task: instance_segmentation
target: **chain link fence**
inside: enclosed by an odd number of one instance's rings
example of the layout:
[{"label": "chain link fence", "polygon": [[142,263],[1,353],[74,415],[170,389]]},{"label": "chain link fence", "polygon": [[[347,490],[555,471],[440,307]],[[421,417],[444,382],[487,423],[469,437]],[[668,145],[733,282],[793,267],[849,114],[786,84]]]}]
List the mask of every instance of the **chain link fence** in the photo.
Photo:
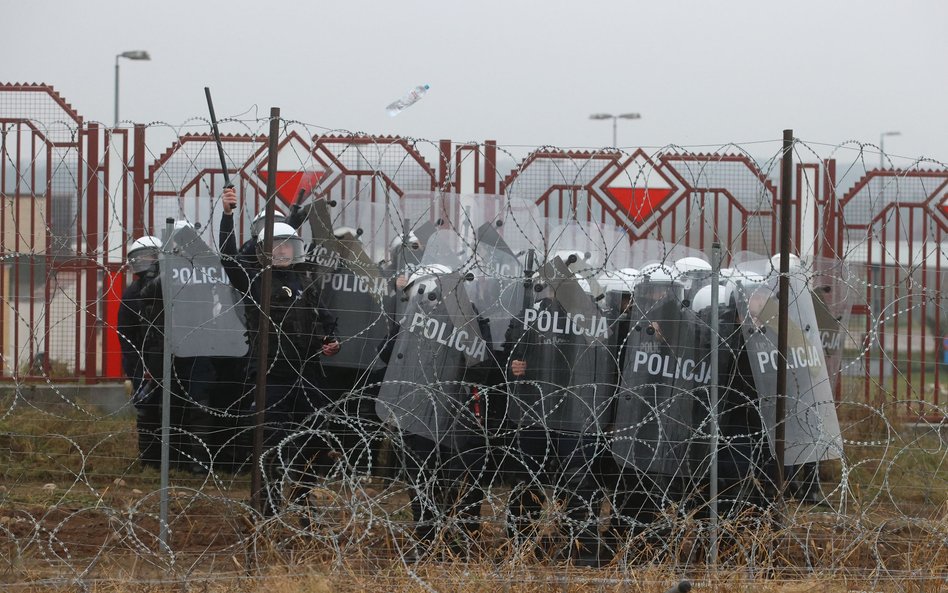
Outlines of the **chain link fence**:
[{"label": "chain link fence", "polygon": [[[46,85],[0,85],[2,406],[0,410],[0,578],[10,588],[254,587],[388,590],[664,590],[682,578],[705,590],[821,590],[938,591],[945,586],[948,555],[944,367],[948,362],[942,286],[948,171],[942,162],[888,158],[871,144],[795,141],[788,155],[777,140],[694,151],[686,147],[582,151],[351,135],[293,120],[281,120],[278,153],[268,152],[268,120],[223,120],[222,145],[238,204],[226,215],[224,175],[208,122],[198,118],[179,128],[156,124],[114,129],[87,121]],[[274,301],[264,308],[262,272],[278,253],[229,252],[256,237],[270,182],[277,206],[297,228],[304,252],[291,269],[274,263]],[[163,288],[124,326],[129,285],[146,285],[129,245],[146,234],[157,237]],[[791,267],[779,273],[780,163],[791,157]],[[160,366],[165,327],[157,312],[173,318],[175,357]],[[786,415],[776,416],[776,370],[787,366]],[[265,406],[264,454],[254,456],[253,435],[261,400]],[[789,311],[789,350],[778,352],[778,311]],[[259,363],[261,315],[271,325],[268,357]],[[262,473],[264,505],[253,507],[250,473]],[[162,391],[171,401],[169,434],[160,435]],[[162,489],[160,442],[168,443],[169,486]],[[255,384],[266,367],[268,397],[255,400]],[[787,281],[789,303],[780,302],[780,280]],[[784,432],[784,460],[776,462],[780,432]],[[216,355],[238,343],[245,354]]]}]

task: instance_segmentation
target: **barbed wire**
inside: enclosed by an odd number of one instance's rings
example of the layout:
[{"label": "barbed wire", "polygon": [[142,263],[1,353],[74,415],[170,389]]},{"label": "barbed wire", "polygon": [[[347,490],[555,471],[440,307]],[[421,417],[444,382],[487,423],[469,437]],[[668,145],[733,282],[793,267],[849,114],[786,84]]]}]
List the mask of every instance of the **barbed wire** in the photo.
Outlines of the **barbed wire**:
[{"label": "barbed wire", "polygon": [[[222,177],[203,117],[178,126],[150,123],[145,132],[178,138],[172,146],[130,146],[126,136],[40,117],[3,127],[3,373],[7,388],[1,414],[0,576],[7,586],[107,584],[118,567],[131,583],[153,585],[206,576],[235,584],[253,582],[269,569],[307,566],[298,576],[327,574],[434,590],[469,584],[472,572],[484,583],[650,587],[678,577],[782,582],[833,575],[872,589],[945,583],[947,470],[946,461],[942,282],[945,165],[928,159],[902,160],[904,168],[870,169],[871,144],[795,141],[794,252],[801,259],[788,276],[797,352],[791,352],[788,395],[787,485],[779,488],[773,449],[775,395],[764,368],[776,346],[778,144],[774,141],[742,142],[717,153],[694,153],[689,146],[573,151],[544,146],[519,159],[520,146],[460,142],[446,155],[438,141],[353,134],[295,121],[281,126],[282,205],[288,218],[301,189],[309,212],[298,231],[308,252],[293,274],[273,267],[289,298],[272,309],[266,439],[261,459],[252,458],[256,330],[261,297],[256,252],[222,255]],[[177,343],[204,351],[173,360],[169,540],[161,544],[155,417],[164,381],[157,373],[134,375],[132,393],[105,394],[126,379],[116,349],[126,342],[126,363],[148,366],[166,326],[156,315],[137,319],[149,341],[118,329],[122,292],[134,278],[128,246],[142,232],[162,241],[161,282],[171,283],[170,269],[191,271],[168,297],[154,296],[160,311],[189,314]],[[251,238],[252,217],[267,200],[265,119],[234,118],[220,122],[239,204],[233,227],[236,246]],[[711,257],[711,242],[722,245],[721,318],[710,318]],[[710,339],[720,340],[719,403],[711,404]],[[256,465],[264,477],[266,509],[252,508],[249,474]],[[829,161],[841,152],[858,156],[844,167],[853,185],[841,186]],[[192,223],[193,235],[160,236],[166,216]],[[213,357],[213,348],[247,343],[248,354]],[[296,302],[307,302],[309,327],[293,327]],[[326,334],[340,343],[340,365],[321,348]],[[557,573],[566,563],[599,567],[597,571]],[[316,332],[315,307],[335,317]],[[645,566],[662,573],[652,580],[635,577]],[[707,264],[696,272],[681,262],[695,257]],[[750,156],[764,145],[775,149],[765,160]],[[39,138],[24,154],[24,133]],[[147,173],[133,162],[141,148]]]}]

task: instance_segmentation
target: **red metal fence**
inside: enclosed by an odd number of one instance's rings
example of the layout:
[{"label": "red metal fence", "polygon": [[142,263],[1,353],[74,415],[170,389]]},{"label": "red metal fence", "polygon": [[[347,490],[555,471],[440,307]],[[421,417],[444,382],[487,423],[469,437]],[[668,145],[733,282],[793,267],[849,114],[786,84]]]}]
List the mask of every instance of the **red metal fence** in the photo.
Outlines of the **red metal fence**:
[{"label": "red metal fence", "polygon": [[[224,182],[214,141],[208,134],[186,134],[161,151],[149,152],[146,127],[111,129],[86,121],[48,85],[0,84],[0,168],[2,252],[0,336],[3,340],[2,380],[46,380],[49,376],[96,381],[121,377],[114,326],[118,299],[125,282],[122,265],[128,240],[151,230],[168,215],[202,222],[211,237],[216,233],[214,207]],[[617,151],[577,152],[537,150],[507,168],[497,163],[504,150],[495,141],[459,145],[447,140],[428,143],[393,137],[319,135],[289,126],[280,144],[279,163],[291,186],[304,175],[319,181],[319,190],[337,200],[381,200],[408,192],[440,190],[464,193],[498,193],[535,200],[549,217],[573,212],[590,220],[623,224],[634,238],[656,238],[706,250],[715,239],[730,253],[746,250],[773,254],[776,241],[776,182],[747,154],[705,154],[676,151]],[[941,321],[926,323],[940,308],[943,258],[941,244],[948,222],[946,170],[871,170],[844,194],[837,191],[836,160],[798,163],[794,191],[794,244],[799,253],[848,257],[860,268],[866,299],[855,306],[866,332],[853,342],[863,375],[898,391],[913,383],[890,380],[887,356],[904,364],[906,376],[921,369],[921,385],[935,382],[932,403],[939,404],[940,365],[927,364],[942,350],[931,345],[944,334]],[[266,196],[266,137],[251,133],[223,136],[224,148],[245,212],[256,212]],[[245,213],[237,228],[243,234],[250,221]],[[865,381],[865,397],[872,397],[870,382]],[[884,304],[900,304],[887,312]]]}]

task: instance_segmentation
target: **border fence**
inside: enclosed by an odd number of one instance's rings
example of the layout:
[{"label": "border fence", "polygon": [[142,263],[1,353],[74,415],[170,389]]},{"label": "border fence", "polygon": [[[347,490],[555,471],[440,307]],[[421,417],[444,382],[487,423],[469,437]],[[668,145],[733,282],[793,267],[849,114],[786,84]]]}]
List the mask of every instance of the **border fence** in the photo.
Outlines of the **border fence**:
[{"label": "border fence", "polygon": [[[86,120],[50,86],[5,83],[0,89],[3,274],[0,281],[6,304],[0,325],[3,342],[2,377],[15,382],[45,381],[53,370],[57,380],[109,381],[121,378],[115,322],[126,245],[170,214],[205,223],[211,238],[216,229],[212,215],[223,181],[210,133],[189,131],[161,150],[145,142],[151,130],[145,125],[114,129]],[[572,208],[591,220],[616,221],[637,238],[656,238],[707,251],[715,237],[729,250],[775,253],[777,184],[775,159],[758,161],[740,146],[722,147],[722,153],[695,153],[673,146],[658,150],[577,152],[540,148],[519,159],[494,141],[472,144],[387,137],[316,134],[288,125],[280,147],[280,186],[297,187],[305,174],[316,174],[322,190],[334,199],[375,201],[417,190],[506,195],[536,200],[545,215],[562,216]],[[941,245],[948,222],[948,172],[934,163],[912,163],[909,168],[869,167],[877,155],[873,147],[846,152],[847,168],[840,180],[838,158],[819,158],[811,146],[799,145],[793,190],[794,250],[799,255],[843,256],[857,271],[867,297],[855,305],[845,374],[867,378],[861,387],[865,402],[878,396],[872,385],[888,388],[896,398],[943,404],[943,351],[948,332],[939,312],[945,259]],[[224,146],[248,212],[258,211],[266,195],[266,138],[244,124],[225,122]],[[238,229],[245,236],[249,218]]]},{"label": "border fence", "polygon": [[[181,128],[155,124],[114,127],[88,121],[48,84],[0,84],[0,388],[5,388],[0,411],[0,460],[8,462],[0,495],[0,549],[10,559],[0,566],[0,581],[26,586],[35,574],[51,583],[95,583],[116,566],[134,583],[149,582],[127,564],[142,557],[153,571],[188,575],[197,568],[238,580],[263,565],[318,562],[362,576],[378,569],[378,556],[398,557],[405,572],[385,575],[375,587],[404,581],[430,591],[439,583],[476,589],[468,572],[441,567],[418,569],[392,532],[410,512],[403,493],[360,476],[313,488],[310,495],[335,523],[330,531],[307,535],[287,521],[251,526],[244,476],[175,477],[170,544],[158,541],[156,476],[135,472],[128,401],[95,412],[96,389],[124,382],[117,318],[123,290],[132,279],[125,258],[131,239],[161,232],[167,218],[187,219],[208,245],[217,249],[224,175],[208,120],[197,117]],[[948,448],[944,442],[948,370],[948,319],[943,282],[948,282],[948,168],[943,162],[886,158],[875,146],[850,141],[833,146],[796,138],[793,147],[791,250],[804,261],[843,260],[853,275],[834,279],[856,295],[841,335],[839,369],[830,374],[845,454],[819,467],[825,495],[817,509],[792,505],[776,523],[738,517],[722,527],[723,538],[737,550],[725,556],[737,580],[830,578],[835,574],[875,590],[938,590],[947,577]],[[389,204],[411,194],[441,193],[525,200],[543,217],[621,228],[632,243],[656,241],[707,254],[719,243],[725,267],[749,252],[769,257],[778,252],[781,143],[777,140],[696,152],[684,147],[586,150],[509,146],[495,140],[473,143],[343,133],[298,121],[282,120],[275,186],[282,207],[292,205],[301,191],[337,204]],[[572,583],[651,590],[684,574],[714,582],[714,572],[693,569],[708,556],[696,542],[705,536],[699,515],[682,512],[663,545],[666,555],[638,582],[629,564],[604,577],[521,573],[514,562],[489,571],[488,583]],[[239,203],[235,226],[238,243],[250,236],[253,215],[265,206],[269,178],[267,120],[221,120],[223,149]],[[493,538],[502,539],[504,504],[486,494],[495,517]],[[70,390],[78,384],[93,391],[84,401],[73,400]],[[52,391],[52,401],[33,399],[38,387]],[[899,585],[917,578],[917,589]]]}]

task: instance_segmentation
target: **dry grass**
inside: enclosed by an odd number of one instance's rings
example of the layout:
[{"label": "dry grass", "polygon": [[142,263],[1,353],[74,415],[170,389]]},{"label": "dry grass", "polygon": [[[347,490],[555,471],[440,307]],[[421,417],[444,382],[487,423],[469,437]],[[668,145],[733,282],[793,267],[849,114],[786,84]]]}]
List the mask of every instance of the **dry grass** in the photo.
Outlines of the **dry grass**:
[{"label": "dry grass", "polygon": [[[660,568],[647,568],[625,577],[610,575],[590,575],[585,570],[523,571],[515,579],[475,567],[456,567],[410,572],[404,569],[370,575],[308,572],[302,575],[290,575],[280,571],[254,577],[228,576],[211,580],[195,579],[145,583],[114,581],[98,581],[81,590],[93,593],[267,593],[429,593],[433,591],[449,591],[459,593],[493,593],[499,591],[514,593],[664,593],[681,578]],[[805,578],[749,578],[732,572],[707,576],[695,581],[693,590],[697,593],[852,593],[861,592],[894,593],[940,593],[945,583],[937,579],[910,581],[898,579],[851,579],[827,574]],[[47,593],[80,590],[74,586],[28,585],[9,590],[25,593]]]},{"label": "dry grass", "polygon": [[[831,495],[833,510],[791,506],[783,522],[750,515],[723,524],[719,572],[711,572],[703,560],[706,541],[695,518],[680,521],[663,549],[647,541],[633,541],[625,561],[599,570],[579,569],[548,563],[525,562],[507,546],[502,517],[495,514],[482,537],[489,558],[471,563],[452,560],[446,552],[434,556],[442,560],[413,566],[400,560],[409,523],[404,490],[382,484],[328,485],[313,492],[313,500],[324,515],[324,526],[305,533],[279,521],[255,525],[246,507],[247,479],[202,482],[185,475],[173,475],[172,515],[174,562],[156,546],[158,473],[140,469],[133,459],[136,449],[133,419],[99,416],[89,409],[67,408],[51,412],[19,405],[0,419],[0,581],[8,591],[86,591],[107,593],[185,591],[229,592],[366,591],[621,591],[662,593],[683,575],[700,581],[696,591],[779,593],[866,591],[939,591],[948,584],[948,467],[945,442],[939,432],[906,425],[892,406],[842,406],[839,414],[847,443],[845,463],[823,465],[824,484],[843,482]],[[52,491],[42,489],[47,482],[57,485]]]}]

